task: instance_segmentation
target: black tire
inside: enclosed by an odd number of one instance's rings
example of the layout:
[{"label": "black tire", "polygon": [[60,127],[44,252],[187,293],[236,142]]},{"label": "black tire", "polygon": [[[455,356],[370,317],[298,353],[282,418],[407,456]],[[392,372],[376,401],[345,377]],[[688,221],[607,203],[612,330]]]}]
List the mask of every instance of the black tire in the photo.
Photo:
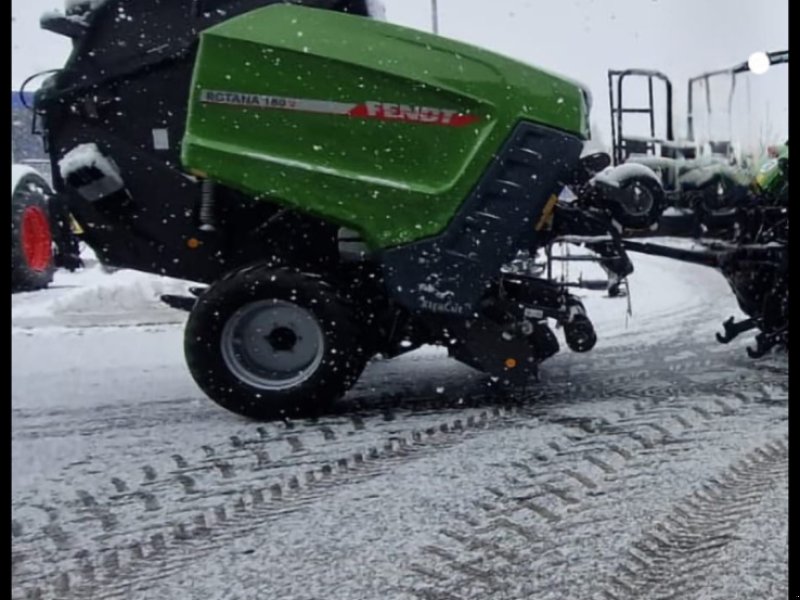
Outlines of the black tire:
[{"label": "black tire", "polygon": [[[196,382],[211,399],[224,408],[237,414],[259,421],[320,415],[354,384],[364,369],[368,358],[361,346],[361,333],[350,308],[329,284],[318,278],[284,269],[272,269],[266,266],[251,266],[232,273],[213,285],[199,297],[191,313],[185,329],[184,348],[188,367]],[[262,375],[287,356],[293,361],[295,350],[301,357],[313,347],[314,356],[305,367],[298,367],[298,382]],[[282,311],[294,317],[274,317]],[[237,338],[238,326],[247,334]],[[263,365],[266,359],[273,361],[269,367]],[[283,372],[291,374],[293,367]]]},{"label": "black tire", "polygon": [[593,326],[588,317],[579,314],[574,316],[572,320],[564,325],[565,340],[568,346],[573,352],[582,353],[588,352],[593,349],[597,342],[597,336]]},{"label": "black tire", "polygon": [[12,292],[31,291],[47,287],[52,280],[55,268],[52,247],[52,233],[49,220],[47,197],[52,193],[46,181],[40,176],[29,172],[21,178],[12,192],[11,223],[11,280]]},{"label": "black tire", "polygon": [[[624,229],[637,230],[648,229],[659,221],[665,208],[665,196],[663,188],[657,180],[646,177],[636,177],[621,184],[608,205],[611,215]],[[646,197],[647,202],[642,203],[633,200]]]},{"label": "black tire", "polygon": [[696,203],[703,212],[711,214],[717,211],[723,211],[750,203],[751,194],[748,187],[739,183],[726,174],[717,174],[701,189],[697,193]]}]

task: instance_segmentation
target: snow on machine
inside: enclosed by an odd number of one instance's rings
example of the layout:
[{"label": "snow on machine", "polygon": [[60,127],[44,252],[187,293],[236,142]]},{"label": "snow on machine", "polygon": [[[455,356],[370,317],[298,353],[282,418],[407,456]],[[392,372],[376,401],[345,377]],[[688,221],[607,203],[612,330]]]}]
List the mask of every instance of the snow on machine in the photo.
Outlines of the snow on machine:
[{"label": "snow on machine", "polygon": [[[662,219],[657,232],[702,237],[703,250],[686,251],[653,244],[625,241],[626,249],[714,267],[724,275],[748,319],[736,323],[732,317],[724,323],[724,334],[716,336],[724,344],[746,331],[757,330],[756,347],[747,349],[752,357],[761,357],[776,346],[788,347],[788,143],[767,148],[767,155],[750,165],[736,154],[731,130],[734,94],[737,80],[751,73],[762,74],[775,65],[788,64],[789,51],[753,54],[748,61],[729,68],[701,74],[688,80],[687,140],[677,140],[673,128],[673,105],[672,84],[667,76],[657,71],[640,69],[612,70],[608,72],[612,127],[613,161],[619,165],[634,164],[648,166],[659,175],[664,188],[667,207],[688,210],[691,217]],[[711,81],[728,81],[727,102],[728,130],[701,144],[697,137],[697,124],[702,116],[710,123],[712,114]],[[649,136],[633,136],[628,118],[638,116],[647,118]],[[646,83],[647,101],[633,106],[629,98],[636,92],[629,86],[637,81]],[[656,117],[657,89],[663,90],[666,110],[660,133]],[[705,91],[705,115],[697,105],[697,91]]]},{"label": "snow on machine", "polygon": [[667,257],[712,267],[724,275],[735,295],[740,308],[748,318],[738,322],[732,317],[724,323],[724,333],[716,335],[719,342],[728,343],[746,331],[757,330],[756,347],[746,349],[752,358],[760,358],[777,346],[788,348],[789,326],[789,196],[788,188],[789,162],[787,141],[776,158],[764,164],[748,186],[741,189],[736,204],[723,217],[716,215],[715,229],[728,232],[724,239],[703,239],[701,250],[681,250],[657,245],[626,240],[622,243],[628,250]]},{"label": "snow on machine", "polygon": [[609,166],[610,156],[583,152],[589,133],[590,93],[573,81],[472,46],[372,19],[367,2],[318,0],[289,4],[259,0],[109,0],[71,4],[67,14],[45,16],[43,26],[72,38],[74,49],[65,67],[46,81],[36,96],[37,119],[52,159],[54,188],[102,262],[207,284],[190,298],[164,297],[165,301],[190,311],[184,337],[187,366],[202,389],[222,407],[255,419],[272,419],[322,411],[354,384],[372,355],[396,356],[427,344],[444,345],[455,359],[511,384],[535,378],[539,364],[560,350],[551,322],[560,325],[568,348],[583,353],[595,347],[596,333],[580,300],[568,292],[571,285],[525,269],[508,268],[521,254],[532,256],[562,239],[583,244],[618,281],[632,272],[621,231],[651,227],[665,205],[660,179],[646,165]]},{"label": "snow on machine", "polygon": [[[734,222],[733,214],[750,196],[747,189],[766,163],[773,162],[780,150],[779,146],[765,148],[764,156],[758,159],[744,155],[734,140],[733,124],[734,104],[737,90],[744,89],[749,102],[751,74],[761,75],[777,65],[788,65],[789,51],[754,53],[749,60],[728,68],[703,73],[688,80],[686,139],[678,139],[673,122],[673,86],[669,78],[659,71],[644,69],[609,70],[608,75],[612,136],[612,154],[614,164],[633,163],[645,165],[654,170],[662,180],[668,207],[674,211],[661,222],[660,233],[695,235],[700,231],[717,236],[730,234],[727,225]],[[721,91],[725,93],[725,106],[721,107],[714,101]],[[708,129],[703,140],[697,129],[704,122]],[[646,135],[633,135],[634,131],[640,131],[644,122]],[[724,121],[728,127],[719,128],[719,121]],[[704,111],[701,105],[699,95],[705,100]],[[657,118],[658,107],[664,109]]]}]

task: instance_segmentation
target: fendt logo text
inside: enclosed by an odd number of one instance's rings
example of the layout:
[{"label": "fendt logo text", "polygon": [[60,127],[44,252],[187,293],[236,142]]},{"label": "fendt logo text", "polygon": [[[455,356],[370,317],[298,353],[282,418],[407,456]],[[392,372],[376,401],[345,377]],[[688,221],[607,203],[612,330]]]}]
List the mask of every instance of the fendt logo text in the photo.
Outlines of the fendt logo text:
[{"label": "fendt logo text", "polygon": [[211,90],[202,90],[200,98],[201,103],[232,106],[251,109],[268,109],[294,111],[388,121],[394,121],[412,124],[424,124],[451,127],[463,127],[479,122],[480,118],[475,115],[461,113],[457,110],[425,106],[372,101],[360,103],[346,103],[333,101],[293,98],[238,92]]}]

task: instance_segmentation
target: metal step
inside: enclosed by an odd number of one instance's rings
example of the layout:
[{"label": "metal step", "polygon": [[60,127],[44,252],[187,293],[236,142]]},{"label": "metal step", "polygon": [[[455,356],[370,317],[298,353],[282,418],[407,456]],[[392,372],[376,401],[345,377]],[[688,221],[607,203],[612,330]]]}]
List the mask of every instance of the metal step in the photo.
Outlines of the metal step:
[{"label": "metal step", "polygon": [[638,113],[647,114],[654,113],[654,109],[646,108],[613,108],[612,111],[614,113]]},{"label": "metal step", "polygon": [[168,294],[169,295],[161,295],[160,300],[169,306],[176,309],[191,312],[197,300],[193,297],[187,296],[172,295]]},{"label": "metal step", "polygon": [[551,256],[550,259],[554,261],[567,262],[597,262],[604,259],[609,259],[620,258],[619,256],[609,257],[601,257],[598,255],[577,255],[575,256]]}]

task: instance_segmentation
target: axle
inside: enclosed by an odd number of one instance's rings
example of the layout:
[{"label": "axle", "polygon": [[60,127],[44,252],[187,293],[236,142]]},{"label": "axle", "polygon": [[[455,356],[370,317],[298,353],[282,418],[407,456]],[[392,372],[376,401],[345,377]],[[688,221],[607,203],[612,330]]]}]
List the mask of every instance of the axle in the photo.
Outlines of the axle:
[{"label": "axle", "polygon": [[623,240],[622,245],[628,251],[663,257],[714,268],[719,268],[724,255],[728,253],[709,250],[691,250],[675,248],[651,243],[644,243],[627,240]]}]

